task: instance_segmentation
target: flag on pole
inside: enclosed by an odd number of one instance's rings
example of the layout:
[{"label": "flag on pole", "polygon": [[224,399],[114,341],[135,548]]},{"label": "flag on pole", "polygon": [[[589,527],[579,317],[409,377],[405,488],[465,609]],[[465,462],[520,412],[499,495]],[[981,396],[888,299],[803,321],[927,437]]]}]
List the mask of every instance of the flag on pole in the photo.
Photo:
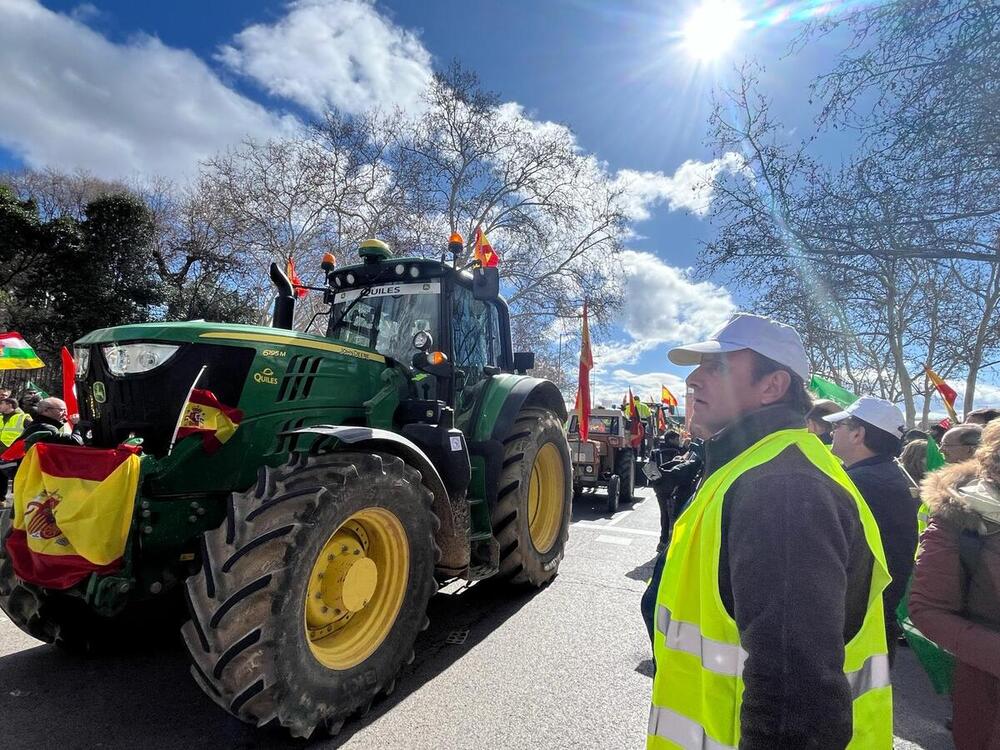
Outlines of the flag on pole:
[{"label": "flag on pole", "polygon": [[590,341],[588,317],[588,302],[584,299],[581,347],[578,375],[578,385],[576,407],[579,433],[582,441],[588,440],[589,434],[589,421],[591,410],[590,379],[590,371],[593,366],[593,358]]},{"label": "flag on pole", "polygon": [[630,439],[630,444],[634,449],[638,449],[644,436],[644,428],[630,387],[629,386],[628,395],[627,415],[629,423]]},{"label": "flag on pole", "polygon": [[11,531],[6,541],[6,550],[16,575],[25,581],[52,589],[66,589],[93,573],[108,573],[120,568],[132,519],[140,472],[140,460],[135,450],[125,447],[109,450],[37,442],[28,452],[18,471],[14,492],[14,511]]},{"label": "flag on pole", "polygon": [[675,414],[675,411],[678,406],[678,401],[674,395],[666,386],[661,384],[661,403],[667,407],[671,415]]},{"label": "flag on pole", "polygon": [[76,372],[74,360],[68,349],[64,346],[61,350],[62,372],[63,399],[66,404],[67,410],[67,414],[70,424],[76,424],[79,418],[79,409],[76,386]]},{"label": "flag on pole", "polygon": [[287,259],[286,270],[286,274],[293,286],[294,294],[299,298],[305,298],[309,291],[303,285],[303,283],[297,274],[294,261],[290,254]]},{"label": "flag on pole", "polygon": [[833,382],[813,374],[808,385],[808,390],[819,398],[831,400],[843,407],[847,407],[858,399],[856,395]]},{"label": "flag on pole", "polygon": [[233,436],[243,418],[243,412],[239,409],[222,404],[210,390],[194,388],[185,406],[180,426],[177,432],[177,438],[181,439],[191,435],[201,435],[206,453],[212,454]]},{"label": "flag on pole", "polygon": [[0,370],[23,369],[36,369],[46,366],[18,332],[0,333]]},{"label": "flag on pole", "polygon": [[474,259],[478,261],[483,268],[497,267],[499,263],[499,256],[490,244],[485,234],[482,230],[480,226],[477,226],[475,235],[474,252]]},{"label": "flag on pole", "polygon": [[952,423],[958,423],[958,418],[954,406],[957,397],[957,393],[935,372],[926,365],[923,366],[927,377],[934,386],[943,400]]}]

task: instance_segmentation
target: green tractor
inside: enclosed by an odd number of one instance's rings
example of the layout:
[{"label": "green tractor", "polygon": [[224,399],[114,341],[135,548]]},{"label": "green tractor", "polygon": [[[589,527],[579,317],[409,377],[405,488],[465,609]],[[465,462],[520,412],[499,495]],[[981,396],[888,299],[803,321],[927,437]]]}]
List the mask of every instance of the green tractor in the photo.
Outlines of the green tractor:
[{"label": "green tractor", "polygon": [[[443,261],[392,256],[384,243],[370,239],[360,247],[361,263],[337,269],[325,261],[326,336],[291,331],[296,291],[276,265],[270,272],[277,289],[272,327],[191,322],[129,325],[95,331],[74,343],[82,423],[97,448],[142,438],[141,473],[132,524],[120,569],[90,576],[68,590],[48,590],[16,576],[7,552],[0,550],[0,608],[27,634],[72,649],[86,649],[124,619],[172,593],[186,597],[190,619],[182,626],[195,680],[216,703],[239,719],[260,726],[274,722],[305,738],[318,728],[335,734],[350,716],[363,715],[377,696],[390,694],[427,621],[427,603],[442,581],[495,579],[541,588],[554,577],[563,555],[571,513],[572,480],[563,397],[553,383],[524,374],[533,367],[533,354],[512,352],[508,307],[500,297],[496,268],[464,270]],[[213,453],[196,437],[175,441],[176,428],[196,386],[243,413],[235,432]],[[0,537],[9,534],[12,510],[0,511]]]}]

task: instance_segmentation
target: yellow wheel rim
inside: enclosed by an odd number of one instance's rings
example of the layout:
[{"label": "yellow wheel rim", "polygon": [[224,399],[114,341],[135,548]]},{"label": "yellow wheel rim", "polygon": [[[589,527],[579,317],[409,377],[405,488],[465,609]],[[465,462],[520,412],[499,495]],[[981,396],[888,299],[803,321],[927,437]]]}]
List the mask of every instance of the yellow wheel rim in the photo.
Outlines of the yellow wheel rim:
[{"label": "yellow wheel rim", "polygon": [[311,651],[316,659],[329,669],[342,670],[351,668],[362,662],[378,649],[390,632],[401,608],[407,587],[410,558],[410,550],[405,530],[397,516],[387,509],[372,507],[355,513],[330,536],[312,566],[304,608],[305,631]]},{"label": "yellow wheel rim", "polygon": [[542,446],[536,455],[531,471],[528,493],[528,511],[529,533],[533,545],[538,552],[543,554],[549,551],[557,541],[565,508],[565,478],[563,461],[555,444],[550,442]]}]

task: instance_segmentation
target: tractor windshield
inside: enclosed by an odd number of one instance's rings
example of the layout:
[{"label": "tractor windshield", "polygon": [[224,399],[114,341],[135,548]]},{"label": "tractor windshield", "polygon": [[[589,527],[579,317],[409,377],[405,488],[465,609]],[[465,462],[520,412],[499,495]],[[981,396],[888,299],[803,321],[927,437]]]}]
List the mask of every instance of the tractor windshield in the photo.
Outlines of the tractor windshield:
[{"label": "tractor windshield", "polygon": [[[618,417],[601,417],[591,416],[588,425],[589,434],[609,434],[613,435],[618,433]],[[577,417],[573,416],[568,428],[568,432],[575,433],[579,432]]]},{"label": "tractor windshield", "polygon": [[354,289],[336,293],[330,316],[330,328],[327,333],[328,337],[340,342],[368,347],[397,360],[408,363],[415,351],[412,341],[415,334],[427,330],[437,341],[439,329],[440,295],[440,281],[435,281],[389,284],[370,287],[366,290]]}]

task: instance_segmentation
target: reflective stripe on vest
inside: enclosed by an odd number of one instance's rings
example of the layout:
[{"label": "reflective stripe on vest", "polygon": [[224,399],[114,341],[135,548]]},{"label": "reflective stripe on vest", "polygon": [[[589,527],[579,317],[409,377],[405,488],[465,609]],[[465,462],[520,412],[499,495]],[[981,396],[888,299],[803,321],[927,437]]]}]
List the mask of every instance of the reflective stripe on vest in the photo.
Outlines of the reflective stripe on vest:
[{"label": "reflective stripe on vest", "polygon": [[685,652],[699,657],[704,668],[719,674],[737,677],[741,676],[747,653],[739,644],[728,644],[703,637],[697,625],[686,623],[671,619],[669,609],[658,604],[656,618],[657,629],[664,634],[666,647]]},{"label": "reflective stripe on vest", "polygon": [[735,750],[734,746],[728,745],[717,741],[705,734],[704,729],[696,722],[678,713],[667,708],[652,706],[650,712],[648,727],[648,736],[657,737],[670,741],[683,748],[694,750]]},{"label": "reflective stripe on vest", "polygon": [[721,525],[726,491],[742,474],[769,461],[791,446],[798,449],[813,466],[843,488],[855,503],[865,538],[874,559],[864,620],[857,634],[845,646],[843,675],[852,695],[853,733],[849,750],[889,750],[892,745],[892,700],[881,593],[890,580],[878,528],[867,505],[839,463],[817,439],[803,430],[782,430],[762,439],[707,477],[678,519],[657,594],[654,637],[655,673],[647,743],[649,749],[720,750],[739,746],[744,665],[749,655],[741,645],[738,627],[722,602],[719,589],[719,559],[723,543]]}]

